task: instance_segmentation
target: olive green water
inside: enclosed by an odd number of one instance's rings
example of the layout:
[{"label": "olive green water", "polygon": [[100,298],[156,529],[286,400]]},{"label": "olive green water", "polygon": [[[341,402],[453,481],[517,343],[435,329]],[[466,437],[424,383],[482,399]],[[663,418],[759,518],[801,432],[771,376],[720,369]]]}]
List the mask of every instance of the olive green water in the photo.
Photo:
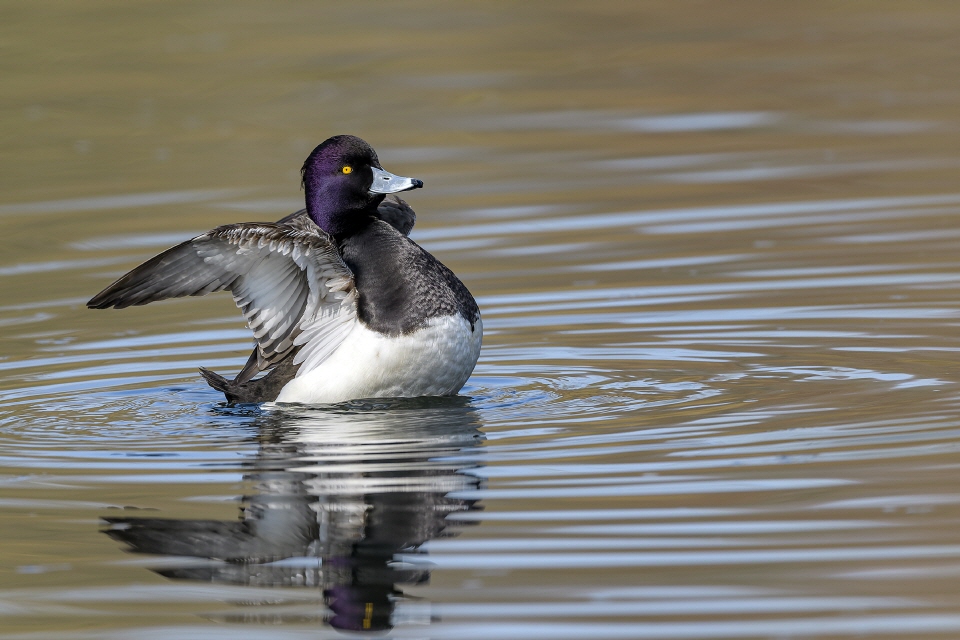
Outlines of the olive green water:
[{"label": "olive green water", "polygon": [[[960,637],[960,258],[960,94],[959,11],[951,2],[159,3],[0,3],[0,576],[0,638],[329,638],[351,629],[399,639]],[[454,269],[479,300],[487,329],[480,363],[460,399],[379,402],[267,411],[227,409],[195,372],[201,364],[227,373],[242,366],[251,340],[227,294],[107,312],[88,311],[83,302],[128,268],[180,240],[224,222],[275,219],[301,206],[298,168],[313,145],[338,132],[370,140],[386,169],[426,181],[409,199],[420,216],[412,237]]]}]

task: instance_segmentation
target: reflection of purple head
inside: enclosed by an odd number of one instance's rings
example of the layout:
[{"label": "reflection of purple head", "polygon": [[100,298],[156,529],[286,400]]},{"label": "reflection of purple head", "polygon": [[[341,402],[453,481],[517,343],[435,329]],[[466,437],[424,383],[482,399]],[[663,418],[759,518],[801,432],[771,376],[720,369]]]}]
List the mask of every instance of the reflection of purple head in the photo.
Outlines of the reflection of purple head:
[{"label": "reflection of purple head", "polygon": [[323,591],[328,606],[333,613],[326,621],[334,628],[353,631],[380,631],[392,628],[392,618],[394,603],[390,596],[395,592],[390,585],[377,585],[365,587],[338,585]]},{"label": "reflection of purple head", "polygon": [[323,230],[332,235],[338,235],[348,231],[374,212],[386,193],[393,193],[421,187],[423,183],[419,180],[395,176],[383,170],[376,153],[370,145],[358,137],[347,135],[338,135],[328,139],[315,148],[305,161],[301,171],[307,210],[310,216]]}]

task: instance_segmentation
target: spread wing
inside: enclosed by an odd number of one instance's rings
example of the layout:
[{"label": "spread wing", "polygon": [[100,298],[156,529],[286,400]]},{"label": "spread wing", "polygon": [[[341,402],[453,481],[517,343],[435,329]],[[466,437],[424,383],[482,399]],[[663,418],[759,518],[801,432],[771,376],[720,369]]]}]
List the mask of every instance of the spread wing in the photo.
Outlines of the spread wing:
[{"label": "spread wing", "polygon": [[296,349],[294,363],[306,363],[309,368],[327,358],[354,327],[357,316],[357,298],[353,275],[326,234],[316,228],[264,223],[242,223],[219,227],[165,251],[126,274],[87,303],[90,308],[123,308],[169,298],[201,295],[222,290],[230,290],[257,342],[255,367],[252,359],[237,378],[242,383],[287,357]]}]

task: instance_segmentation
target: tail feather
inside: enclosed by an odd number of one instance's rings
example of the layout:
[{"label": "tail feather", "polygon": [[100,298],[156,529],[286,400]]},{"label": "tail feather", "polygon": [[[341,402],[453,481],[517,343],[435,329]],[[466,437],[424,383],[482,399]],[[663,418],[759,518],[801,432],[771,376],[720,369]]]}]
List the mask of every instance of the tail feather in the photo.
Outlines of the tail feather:
[{"label": "tail feather", "polygon": [[275,401],[281,390],[289,381],[295,377],[300,365],[292,365],[293,358],[287,358],[264,375],[259,378],[245,382],[240,382],[236,379],[231,381],[208,369],[201,367],[199,370],[201,375],[212,388],[223,393],[229,404],[249,404]]},{"label": "tail feather", "polygon": [[199,371],[201,375],[212,388],[223,393],[227,394],[231,383],[222,376],[210,370],[200,366]]}]

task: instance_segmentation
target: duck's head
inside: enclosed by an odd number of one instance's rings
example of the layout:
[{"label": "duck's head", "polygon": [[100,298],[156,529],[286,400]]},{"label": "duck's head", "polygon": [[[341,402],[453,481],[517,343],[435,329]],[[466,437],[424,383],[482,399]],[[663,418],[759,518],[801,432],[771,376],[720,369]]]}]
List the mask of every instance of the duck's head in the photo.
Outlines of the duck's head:
[{"label": "duck's head", "polygon": [[374,149],[360,138],[349,135],[338,135],[328,139],[315,148],[307,158],[301,170],[308,214],[324,231],[334,236],[347,233],[366,223],[386,194],[419,188],[424,185],[421,180],[397,176],[383,170]]}]

